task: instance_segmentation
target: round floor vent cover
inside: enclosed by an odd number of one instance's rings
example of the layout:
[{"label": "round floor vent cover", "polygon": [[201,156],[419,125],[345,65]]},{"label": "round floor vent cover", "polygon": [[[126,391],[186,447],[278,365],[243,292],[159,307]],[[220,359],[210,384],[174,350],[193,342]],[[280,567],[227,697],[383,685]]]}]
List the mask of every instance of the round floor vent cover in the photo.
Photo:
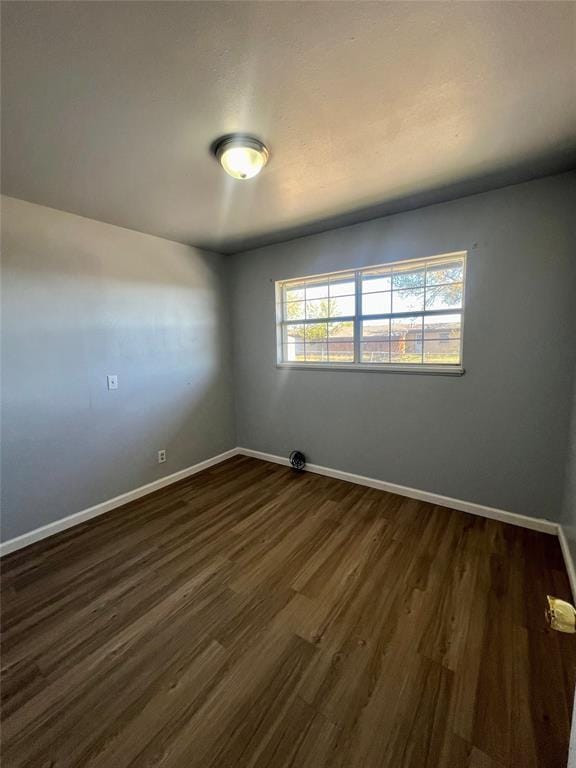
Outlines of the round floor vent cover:
[{"label": "round floor vent cover", "polygon": [[304,454],[301,452],[296,450],[291,452],[289,459],[291,466],[296,470],[300,471],[304,469],[305,464],[306,460]]}]

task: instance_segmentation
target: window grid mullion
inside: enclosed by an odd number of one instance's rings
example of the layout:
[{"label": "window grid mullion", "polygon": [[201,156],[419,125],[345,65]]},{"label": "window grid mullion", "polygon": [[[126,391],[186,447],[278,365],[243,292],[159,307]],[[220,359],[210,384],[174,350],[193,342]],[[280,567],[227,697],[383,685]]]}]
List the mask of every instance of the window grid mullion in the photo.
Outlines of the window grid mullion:
[{"label": "window grid mullion", "polygon": [[354,363],[359,364],[361,360],[361,356],[360,352],[361,348],[360,337],[360,329],[361,327],[360,318],[362,314],[362,286],[361,281],[362,275],[361,271],[355,271],[355,289],[356,287],[355,297],[354,336]]},{"label": "window grid mullion", "polygon": [[[423,315],[421,319],[421,341],[420,346],[421,358],[420,362],[423,366],[424,362],[425,341],[424,326],[424,321],[425,315]],[[423,304],[424,312],[426,312],[427,304],[427,291],[428,269],[428,262],[426,261],[424,265],[424,287]]]},{"label": "window grid mullion", "polygon": [[354,314],[347,316],[333,316],[325,318],[317,318],[305,320],[283,320],[283,323],[287,325],[308,325],[312,324],[349,322],[353,322],[355,318]]},{"label": "window grid mullion", "polygon": [[398,313],[384,313],[369,315],[365,315],[359,316],[361,320],[394,319],[400,319],[410,317],[430,317],[457,314],[462,315],[463,309],[461,308],[455,308],[457,309],[441,310],[415,311],[410,311]]}]

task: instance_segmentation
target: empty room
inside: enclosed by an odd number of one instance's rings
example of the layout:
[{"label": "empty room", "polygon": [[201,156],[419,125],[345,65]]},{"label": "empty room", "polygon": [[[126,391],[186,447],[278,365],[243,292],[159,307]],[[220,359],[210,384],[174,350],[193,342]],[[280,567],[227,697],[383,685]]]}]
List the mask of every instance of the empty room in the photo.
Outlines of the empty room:
[{"label": "empty room", "polygon": [[1,233],[2,261],[0,594],[1,598],[0,761],[9,768],[576,768],[576,272],[576,2],[251,0],[197,1],[1,1]]}]

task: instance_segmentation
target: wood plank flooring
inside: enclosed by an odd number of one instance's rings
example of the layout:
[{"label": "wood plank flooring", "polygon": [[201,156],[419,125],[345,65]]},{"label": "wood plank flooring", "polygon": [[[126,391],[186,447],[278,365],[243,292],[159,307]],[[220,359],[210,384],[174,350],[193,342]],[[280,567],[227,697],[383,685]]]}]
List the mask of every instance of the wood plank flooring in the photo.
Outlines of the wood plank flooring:
[{"label": "wood plank flooring", "polygon": [[151,768],[249,768],[426,768],[561,768],[566,765],[569,723],[576,672],[576,638],[548,631],[542,616],[547,592],[570,599],[569,587],[556,538],[393,495],[244,457],[236,457],[187,480],[5,558],[2,563],[3,607],[3,768]]}]

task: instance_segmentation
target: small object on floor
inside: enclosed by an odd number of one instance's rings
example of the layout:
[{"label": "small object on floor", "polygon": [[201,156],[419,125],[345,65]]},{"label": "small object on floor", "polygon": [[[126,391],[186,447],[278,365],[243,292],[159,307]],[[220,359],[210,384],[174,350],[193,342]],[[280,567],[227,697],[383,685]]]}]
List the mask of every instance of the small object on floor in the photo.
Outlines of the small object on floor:
[{"label": "small object on floor", "polygon": [[548,595],[547,598],[546,618],[549,625],[552,629],[557,631],[571,634],[576,633],[576,609],[569,603],[559,598]]},{"label": "small object on floor", "polygon": [[304,454],[301,452],[296,450],[291,452],[289,459],[291,465],[294,469],[301,472],[304,468],[306,460]]}]

